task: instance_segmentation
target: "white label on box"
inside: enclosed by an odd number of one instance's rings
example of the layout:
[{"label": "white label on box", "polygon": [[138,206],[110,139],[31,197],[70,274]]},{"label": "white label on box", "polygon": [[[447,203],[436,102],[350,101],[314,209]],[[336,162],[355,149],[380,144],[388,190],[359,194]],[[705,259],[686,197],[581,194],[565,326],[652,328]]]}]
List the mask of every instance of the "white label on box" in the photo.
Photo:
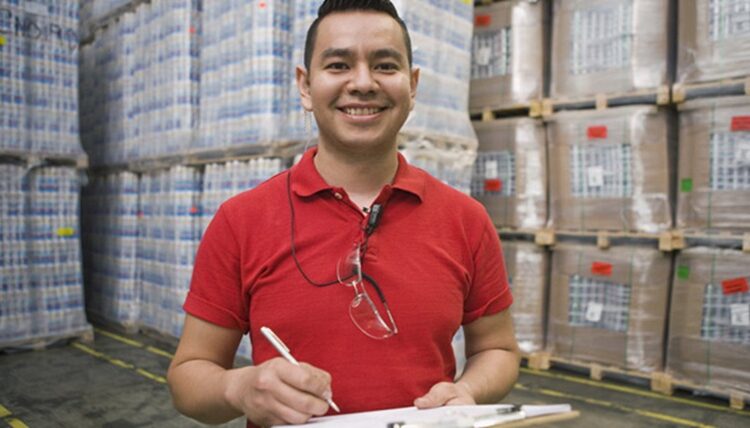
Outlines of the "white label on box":
[{"label": "white label on box", "polygon": [[604,185],[604,171],[602,167],[598,166],[588,167],[587,173],[588,185],[590,187],[600,187]]},{"label": "white label on box", "polygon": [[490,47],[482,47],[477,50],[477,54],[475,58],[476,63],[481,66],[485,66],[490,64],[491,56],[491,52],[492,52]]},{"label": "white label on box", "polygon": [[750,141],[738,141],[735,152],[735,160],[738,166],[750,166]]},{"label": "white label on box", "polygon": [[586,320],[592,322],[598,322],[601,320],[603,309],[603,304],[596,302],[589,302],[587,306],[585,317]]},{"label": "white label on box", "polygon": [[731,322],[731,326],[737,326],[746,327],[750,326],[750,304],[744,304],[740,303],[738,304],[730,304]]},{"label": "white label on box", "polygon": [[489,160],[485,161],[485,178],[490,179],[499,178],[498,166],[498,162],[495,160]]}]

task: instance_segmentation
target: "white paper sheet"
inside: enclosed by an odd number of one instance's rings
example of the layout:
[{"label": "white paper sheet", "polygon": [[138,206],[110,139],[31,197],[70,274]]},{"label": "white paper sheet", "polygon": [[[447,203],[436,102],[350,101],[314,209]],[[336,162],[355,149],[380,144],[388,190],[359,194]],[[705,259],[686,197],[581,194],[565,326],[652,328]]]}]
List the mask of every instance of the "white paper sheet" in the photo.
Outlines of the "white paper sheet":
[{"label": "white paper sheet", "polygon": [[[498,410],[512,408],[511,404],[499,404],[497,405],[484,405],[450,406],[424,410],[419,410],[413,407],[321,417],[312,419],[306,424],[319,428],[386,428],[389,423],[399,422],[418,423],[438,423],[447,428],[474,427],[473,423],[475,419],[497,414]],[[520,407],[528,417],[539,416],[547,414],[568,412],[572,410],[569,404],[557,405],[525,406]],[[295,427],[295,425],[284,425],[279,427],[290,428]]]}]

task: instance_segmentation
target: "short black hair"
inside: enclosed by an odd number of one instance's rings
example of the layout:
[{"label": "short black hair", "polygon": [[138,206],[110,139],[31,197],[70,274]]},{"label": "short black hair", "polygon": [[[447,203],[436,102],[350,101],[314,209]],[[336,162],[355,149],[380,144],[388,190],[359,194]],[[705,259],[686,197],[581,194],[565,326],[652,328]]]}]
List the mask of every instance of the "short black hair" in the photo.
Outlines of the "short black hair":
[{"label": "short black hair", "polygon": [[406,47],[409,66],[412,66],[413,60],[411,42],[408,30],[404,21],[400,18],[396,9],[390,0],[325,0],[318,10],[318,15],[308,30],[306,38],[304,56],[304,63],[305,67],[309,72],[312,59],[312,54],[316,39],[318,27],[323,18],[332,13],[352,10],[357,11],[375,11],[385,13],[397,21],[401,28],[403,33],[404,42]]}]

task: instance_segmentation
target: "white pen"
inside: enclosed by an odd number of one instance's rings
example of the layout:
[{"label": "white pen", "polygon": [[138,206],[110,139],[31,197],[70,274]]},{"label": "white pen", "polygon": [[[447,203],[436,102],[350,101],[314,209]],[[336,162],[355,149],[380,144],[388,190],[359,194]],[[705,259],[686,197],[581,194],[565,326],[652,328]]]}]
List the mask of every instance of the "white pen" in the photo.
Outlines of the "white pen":
[{"label": "white pen", "polygon": [[[301,365],[291,354],[289,349],[275,333],[269,328],[263,325],[260,329],[261,332],[272,345],[281,355],[285,359],[289,362],[297,366]],[[340,413],[339,407],[335,404],[331,398],[326,399],[326,401],[336,412]]]}]

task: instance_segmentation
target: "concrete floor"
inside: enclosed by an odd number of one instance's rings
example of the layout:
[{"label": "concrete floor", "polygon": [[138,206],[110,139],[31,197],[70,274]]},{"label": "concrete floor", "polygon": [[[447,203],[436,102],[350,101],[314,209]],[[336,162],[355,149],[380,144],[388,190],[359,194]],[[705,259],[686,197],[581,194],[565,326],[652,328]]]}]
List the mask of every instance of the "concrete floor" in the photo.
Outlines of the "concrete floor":
[{"label": "concrete floor", "polygon": [[[164,377],[175,345],[146,335],[117,333],[109,329],[96,328],[94,343],[74,342],[40,351],[19,352],[0,356],[0,426],[23,427],[97,427],[118,428],[141,427],[199,427],[204,426],[177,413],[172,407]],[[608,381],[593,381],[582,375],[558,370],[539,372],[524,369],[517,385],[505,402],[523,404],[568,403],[581,414],[579,418],[554,424],[555,427],[735,427],[750,427],[750,410],[739,411],[730,409],[725,401],[682,395],[668,397],[650,392],[646,387]],[[236,420],[224,427],[244,427],[244,421]]]}]

